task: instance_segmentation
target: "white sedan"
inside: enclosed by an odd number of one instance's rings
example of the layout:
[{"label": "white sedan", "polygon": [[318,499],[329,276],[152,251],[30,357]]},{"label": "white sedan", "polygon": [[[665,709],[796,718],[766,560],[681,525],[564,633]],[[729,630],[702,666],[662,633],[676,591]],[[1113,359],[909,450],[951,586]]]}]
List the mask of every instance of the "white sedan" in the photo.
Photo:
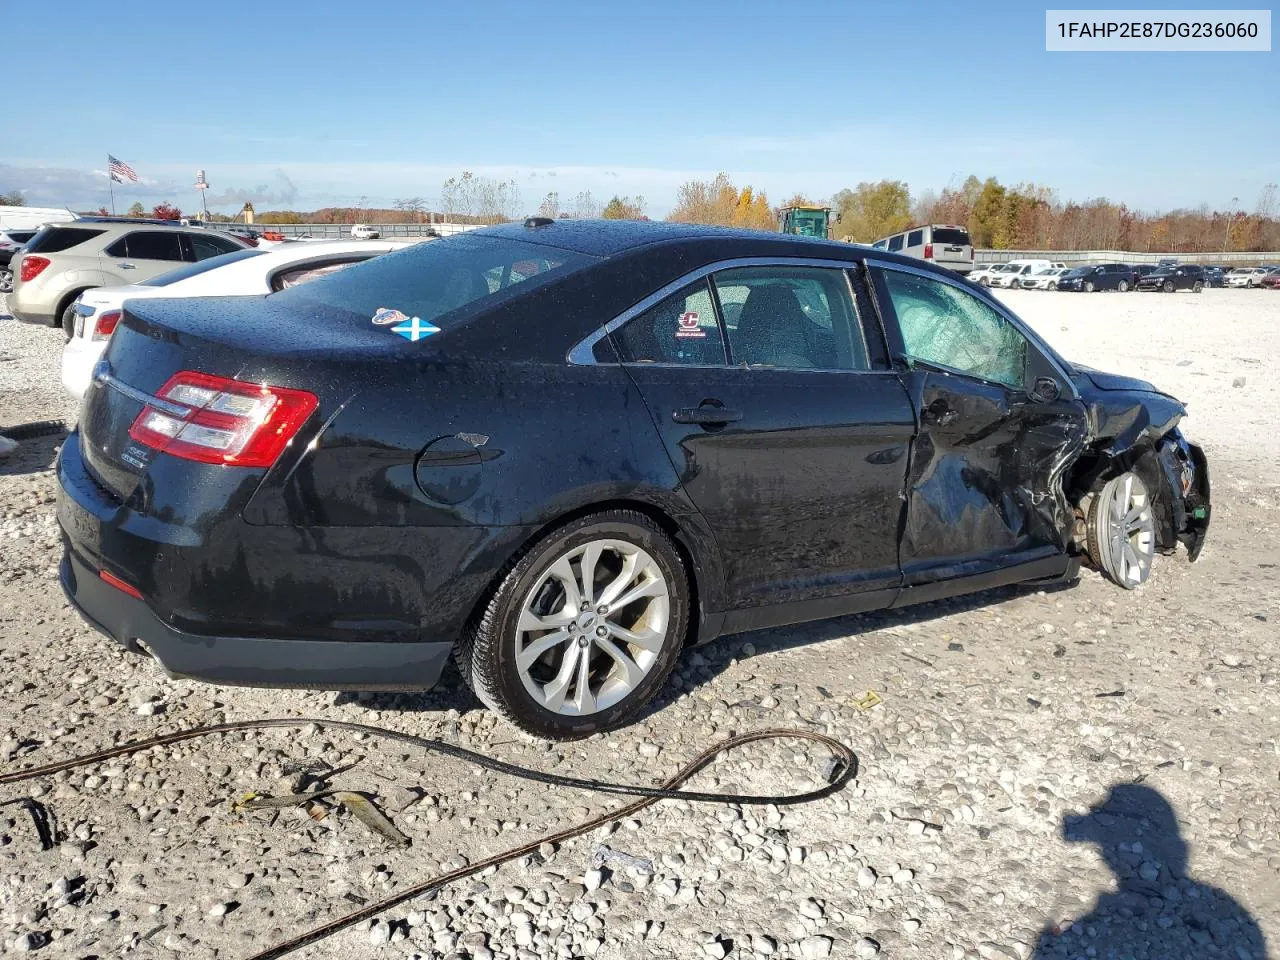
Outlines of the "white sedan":
[{"label": "white sedan", "polygon": [[1225,283],[1226,287],[1251,288],[1260,285],[1262,279],[1268,272],[1267,268],[1259,267],[1233,268],[1225,277]]},{"label": "white sedan", "polygon": [[1066,273],[1068,268],[1064,267],[1052,267],[1022,276],[1019,281],[1019,286],[1023,289],[1055,290],[1057,286],[1057,280],[1062,274]]},{"label": "white sedan", "polygon": [[62,359],[62,385],[73,398],[81,399],[89,386],[92,373],[120,319],[127,301],[142,298],[172,298],[264,295],[311,280],[390,251],[412,245],[407,241],[360,241],[341,240],[283,245],[270,250],[254,249],[241,250],[189,264],[139,284],[89,289],[76,300],[74,333],[65,346]]}]

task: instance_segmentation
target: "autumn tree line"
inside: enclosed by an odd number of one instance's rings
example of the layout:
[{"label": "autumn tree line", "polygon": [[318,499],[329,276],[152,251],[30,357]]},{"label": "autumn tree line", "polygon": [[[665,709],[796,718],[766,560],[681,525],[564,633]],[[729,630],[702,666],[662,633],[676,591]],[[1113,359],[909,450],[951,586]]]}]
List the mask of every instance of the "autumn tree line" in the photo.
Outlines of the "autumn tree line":
[{"label": "autumn tree line", "polygon": [[[867,243],[925,222],[965,225],[976,246],[984,248],[1052,250],[1103,249],[1172,252],[1280,250],[1280,200],[1275,183],[1264,186],[1251,212],[1236,199],[1229,210],[1214,210],[1207,206],[1150,214],[1101,197],[1083,202],[1060,200],[1054,189],[1031,183],[1004,185],[992,176],[984,180],[972,175],[958,185],[913,195],[905,182],[894,180],[863,182],[816,201],[797,193],[783,205],[829,205],[836,216],[834,236],[848,241]],[[489,225],[523,217],[528,210],[515,180],[501,181],[466,171],[445,181],[433,210],[422,196],[396,199],[391,208],[371,207],[365,197],[354,207],[329,207],[313,211],[274,210],[257,212],[257,223],[426,223],[441,220]],[[771,205],[765,191],[736,185],[722,172],[710,180],[691,180],[681,185],[668,220],[775,231],[779,210]],[[617,195],[602,203],[587,190],[562,198],[558,191],[549,191],[534,208],[537,215],[552,218],[647,219],[645,198]],[[135,202],[128,215],[175,219],[183,215],[176,206],[163,202],[148,212]],[[22,193],[14,190],[0,198],[21,205]],[[234,218],[214,213],[210,218],[224,222]]]},{"label": "autumn tree line", "polygon": [[[842,189],[829,199],[816,202],[798,193],[783,205],[829,205],[838,218],[834,226],[835,237],[865,244],[925,222],[965,225],[975,245],[982,248],[1051,250],[1112,249],[1143,251],[1280,251],[1280,208],[1274,183],[1263,187],[1253,211],[1236,208],[1220,212],[1206,206],[1151,215],[1105,199],[1061,202],[1052,189],[1034,184],[1003,185],[995,178],[968,177],[962,184],[938,192],[927,190],[914,197],[903,181],[862,182],[852,189]],[[692,181],[681,186],[670,220],[770,230],[776,228],[776,211],[771,211],[765,193],[737,187],[722,173],[709,182]]]}]

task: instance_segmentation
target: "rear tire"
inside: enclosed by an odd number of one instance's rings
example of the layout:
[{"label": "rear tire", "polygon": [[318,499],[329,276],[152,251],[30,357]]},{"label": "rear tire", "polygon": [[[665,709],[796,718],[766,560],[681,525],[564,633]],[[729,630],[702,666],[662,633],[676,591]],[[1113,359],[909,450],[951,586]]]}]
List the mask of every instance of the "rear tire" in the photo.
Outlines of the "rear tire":
[{"label": "rear tire", "polygon": [[1128,281],[1121,280],[1118,285],[1118,292],[1127,292],[1129,289],[1129,285]]},{"label": "rear tire", "polygon": [[1193,292],[1198,294],[1202,292],[1204,286],[1202,282],[1197,280],[1193,285],[1192,290]]},{"label": "rear tire", "polygon": [[672,670],[684,644],[690,616],[690,586],[685,564],[673,542],[650,518],[636,511],[615,510],[583,517],[549,533],[508,566],[491,598],[460,636],[455,655],[461,673],[481,701],[502,718],[530,734],[552,740],[578,739],[623,725],[657,693]]},{"label": "rear tire", "polygon": [[74,299],[62,312],[60,323],[66,339],[68,341],[74,336],[75,316],[74,307],[75,303]]},{"label": "rear tire", "polygon": [[1085,292],[1090,292],[1090,293],[1095,291],[1095,284],[1091,281],[1087,281],[1084,285]]},{"label": "rear tire", "polygon": [[1175,289],[1174,283],[1170,280],[1166,280],[1163,285],[1164,292],[1169,293],[1173,293]]},{"label": "rear tire", "polygon": [[10,294],[13,290],[13,271],[8,267],[0,268],[0,294]]}]

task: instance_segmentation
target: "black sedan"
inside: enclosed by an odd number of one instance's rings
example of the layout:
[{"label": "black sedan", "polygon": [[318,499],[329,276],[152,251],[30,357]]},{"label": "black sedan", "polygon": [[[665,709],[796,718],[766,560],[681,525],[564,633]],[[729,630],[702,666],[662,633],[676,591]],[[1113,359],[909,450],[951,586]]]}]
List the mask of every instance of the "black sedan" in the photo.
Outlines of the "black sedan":
[{"label": "black sedan", "polygon": [[150,653],[170,672],[220,683],[360,689],[425,689],[435,683],[450,654],[484,702],[527,731],[550,738],[577,737],[621,724],[659,690],[682,648],[723,634],[927,601],[1004,584],[1074,579],[1084,559],[1126,588],[1146,581],[1156,551],[1199,554],[1210,518],[1207,462],[1176,428],[1185,408],[1149,383],[1070,365],[996,299],[942,268],[883,252],[829,241],[681,225],[532,219],[417,246],[265,298],[131,301],[117,326],[58,464],[63,588],[84,617],[131,650]]},{"label": "black sedan", "polygon": [[1134,286],[1136,279],[1135,271],[1130,265],[1119,263],[1105,263],[1073,268],[1058,279],[1058,290],[1072,292],[1090,292],[1111,290],[1126,292]]}]

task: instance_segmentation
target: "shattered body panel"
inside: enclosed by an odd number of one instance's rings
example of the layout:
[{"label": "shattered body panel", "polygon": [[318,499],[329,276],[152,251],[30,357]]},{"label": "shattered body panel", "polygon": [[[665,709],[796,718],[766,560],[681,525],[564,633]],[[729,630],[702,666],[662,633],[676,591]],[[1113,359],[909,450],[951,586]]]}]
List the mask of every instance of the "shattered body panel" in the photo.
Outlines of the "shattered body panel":
[{"label": "shattered body panel", "polygon": [[1087,450],[1072,473],[1072,486],[1068,493],[1074,500],[1085,495],[1102,477],[1129,469],[1137,473],[1152,493],[1157,520],[1157,543],[1162,552],[1171,553],[1181,541],[1187,548],[1189,561],[1196,560],[1203,546],[1210,519],[1210,485],[1207,460],[1201,448],[1188,442],[1176,426],[1186,412],[1183,403],[1142,380],[1106,373],[1076,364],[1072,377],[1085,403],[1090,438]]},{"label": "shattered body panel", "polygon": [[901,562],[906,585],[938,577],[965,576],[1008,565],[1066,553],[1074,525],[1074,509],[1064,493],[1063,473],[1087,445],[1086,426],[1080,402],[1067,398],[1047,403],[1016,397],[1003,387],[918,368],[903,375],[922,418],[907,478],[907,510],[901,546]]}]

